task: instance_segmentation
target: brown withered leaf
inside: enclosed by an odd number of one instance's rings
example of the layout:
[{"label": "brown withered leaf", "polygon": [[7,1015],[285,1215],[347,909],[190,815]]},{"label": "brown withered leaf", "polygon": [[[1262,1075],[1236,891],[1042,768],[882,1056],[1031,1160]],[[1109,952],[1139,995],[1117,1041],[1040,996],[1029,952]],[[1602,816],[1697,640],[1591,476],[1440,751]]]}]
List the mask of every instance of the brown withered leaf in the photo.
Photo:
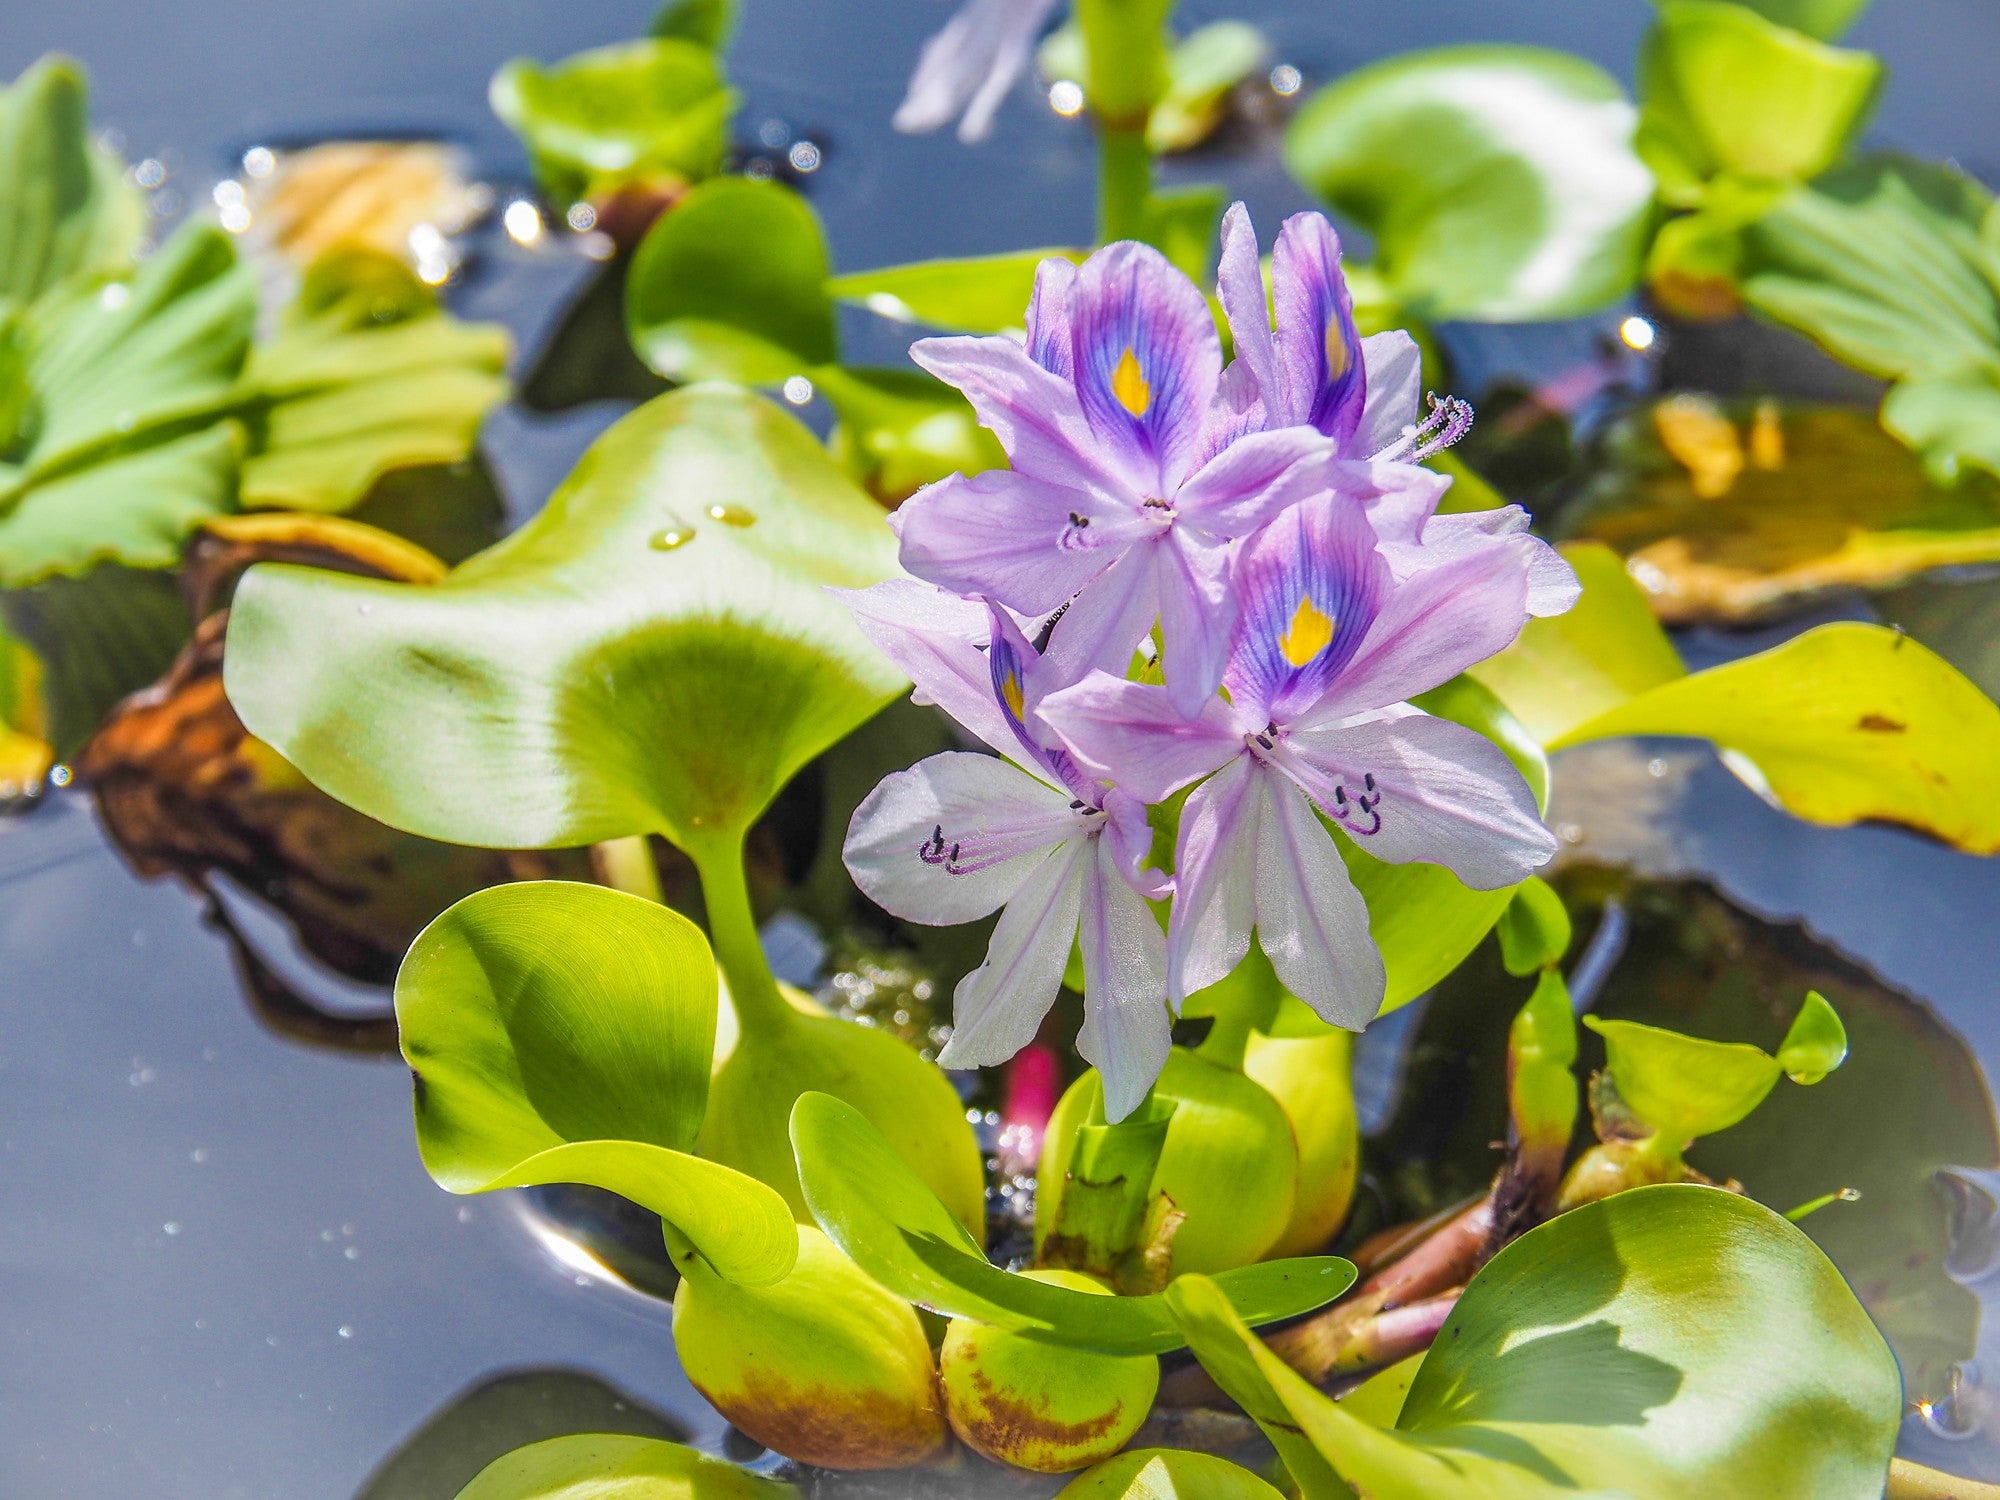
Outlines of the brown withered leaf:
[{"label": "brown withered leaf", "polygon": [[425,225],[448,237],[466,230],[491,207],[492,193],[485,185],[467,180],[462,152],[435,141],[333,141],[280,155],[271,174],[248,185],[249,235],[255,243],[268,244],[302,268],[337,246],[363,246],[415,261],[412,233]]},{"label": "brown withered leaf", "polygon": [[1772,401],[1728,402],[1682,393],[1641,408],[1620,421],[1606,438],[1605,461],[1556,524],[1563,538],[1604,542],[1620,553],[1659,617],[1671,623],[1744,622],[1779,614],[1806,596],[1837,587],[1887,588],[1937,567],[2000,560],[2000,484],[1975,474],[1951,489],[1930,483],[1917,459],[1864,410],[1832,406],[1782,406]]}]

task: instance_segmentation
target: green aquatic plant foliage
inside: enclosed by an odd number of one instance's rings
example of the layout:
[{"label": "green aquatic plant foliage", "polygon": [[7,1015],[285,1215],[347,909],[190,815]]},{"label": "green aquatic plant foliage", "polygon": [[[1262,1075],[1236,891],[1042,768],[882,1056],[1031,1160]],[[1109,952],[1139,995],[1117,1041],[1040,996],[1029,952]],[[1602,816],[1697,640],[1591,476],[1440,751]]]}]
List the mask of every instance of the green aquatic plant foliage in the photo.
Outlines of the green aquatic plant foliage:
[{"label": "green aquatic plant foliage", "polygon": [[1515,645],[1472,671],[1551,749],[1625,735],[1708,739],[1741,779],[1796,817],[1836,827],[1870,820],[1899,823],[1978,854],[2000,847],[2000,707],[1940,657],[1898,632],[1872,625],[1841,623],[1818,627],[1761,653],[1689,675],[1617,558],[1609,549],[1587,544],[1563,549],[1585,585],[1581,603],[1565,617],[1531,620]]},{"label": "green aquatic plant foliage", "polygon": [[[1264,65],[1271,45],[1259,29],[1241,20],[1220,20],[1204,25],[1173,41],[1167,53],[1165,89],[1147,116],[1146,141],[1153,153],[1166,153],[1191,149],[1208,139],[1222,119],[1230,94]],[[1081,27],[1069,23],[1049,35],[1037,50],[1038,67],[1046,77],[1081,83],[1088,73],[1088,58]]]},{"label": "green aquatic plant foliage", "polygon": [[[626,190],[669,196],[720,171],[728,143],[728,123],[737,103],[712,44],[680,33],[637,40],[583,52],[549,66],[521,57],[508,62],[492,77],[488,99],[496,115],[524,141],[541,189],[556,203],[605,200]],[[684,18],[691,29],[701,29],[691,12]]]},{"label": "green aquatic plant foliage", "polygon": [[[1110,1354],[1161,1353],[1185,1343],[1162,1296],[1106,1297],[1022,1276],[994,1267],[949,1209],[916,1177],[862,1114],[828,1095],[808,1093],[793,1108],[792,1134],[802,1183],[816,1219],[828,1236],[871,1277],[916,1305],[1060,1344]],[[1355,1269],[1335,1256],[1271,1262],[1222,1273],[1213,1285],[1245,1321],[1259,1324],[1291,1317],[1323,1305],[1351,1286]]]},{"label": "green aquatic plant foliage", "polygon": [[795,1220],[776,1191],[738,1172],[691,1154],[706,1106],[716,1018],[716,972],[707,944],[691,922],[661,905],[599,887],[554,880],[495,886],[458,901],[419,935],[397,976],[396,1008],[403,1053],[414,1075],[417,1142],[427,1170],[447,1190],[464,1194],[547,1182],[579,1182],[617,1192],[658,1214],[694,1245],[717,1275],[753,1285],[773,1284],[790,1269],[796,1252]]},{"label": "green aquatic plant foliage", "polygon": [[1984,186],[1954,169],[1890,155],[1860,160],[1781,196],[1746,235],[1742,292],[1752,310],[1809,336],[1846,364],[1896,382],[1881,406],[1883,425],[1919,453],[1935,476],[1948,481],[1967,465],[2000,474],[2000,439],[1995,439],[1994,417],[2000,414],[2000,219]]},{"label": "green aquatic plant foliage", "polygon": [[65,280],[114,273],[128,268],[145,222],[137,195],[122,178],[122,164],[89,142],[86,86],[81,69],[70,59],[51,55],[28,67],[11,86],[0,87],[0,305],[27,306]]},{"label": "green aquatic plant foliage", "polygon": [[434,293],[399,259],[361,248],[332,250],[310,266],[275,338],[251,350],[239,384],[251,447],[240,476],[243,507],[337,512],[353,507],[393,470],[459,462],[472,450],[485,413],[506,396],[509,338],[499,325],[465,323],[444,314]]},{"label": "green aquatic plant foliage", "polygon": [[1072,248],[1050,247],[980,256],[928,260],[839,275],[826,282],[827,293],[837,300],[857,303],[879,316],[969,335],[1021,331],[1040,263],[1055,256],[1081,262],[1085,252]]},{"label": "green aquatic plant foliage", "polygon": [[894,543],[875,504],[853,487],[800,424],[752,392],[716,386],[669,393],[629,414],[597,441],[537,519],[430,587],[402,586],[295,567],[262,566],[247,573],[232,612],[226,668],[229,695],[248,726],[327,791],[383,822],[447,841],[505,847],[562,847],[657,831],[686,848],[733,845],[793,772],[883,706],[904,686],[824,587],[863,587],[895,572]]},{"label": "green aquatic plant foliage", "polygon": [[1281,1493],[1252,1472],[1215,1455],[1179,1449],[1151,1448],[1126,1451],[1092,1468],[1074,1479],[1059,1492],[1055,1500],[1281,1500]]},{"label": "green aquatic plant foliage", "polygon": [[1554,51],[1519,46],[1466,46],[1412,53],[1358,69],[1315,95],[1287,130],[1285,159],[1294,177],[1375,236],[1375,267],[1400,306],[1416,319],[1509,322],[1573,316],[1607,306],[1625,293],[1636,279],[1649,225],[1654,180],[1632,147],[1636,113],[1612,78],[1584,60]]},{"label": "green aquatic plant foliage", "polygon": [[487,1466],[454,1500],[795,1500],[799,1493],[791,1484],[761,1476],[678,1443],[653,1438],[606,1434],[578,1434],[547,1439],[512,1451]]},{"label": "green aquatic plant foliage", "polygon": [[726,48],[738,21],[738,0],[669,0],[654,17],[649,27],[649,36],[660,39],[676,39],[694,43],[718,53]]},{"label": "green aquatic plant foliage", "polygon": [[1742,0],[1745,7],[1779,26],[1790,28],[1821,41],[1836,41],[1869,6],[1872,0]]},{"label": "green aquatic plant foliage", "polygon": [[1696,1493],[1722,1500],[1875,1500],[1882,1492],[1901,1414],[1901,1386],[1893,1356],[1837,1272],[1806,1236],[1773,1211],[1732,1193],[1688,1184],[1638,1188],[1559,1216],[1504,1248],[1472,1281],[1414,1376],[1393,1427],[1382,1427],[1315,1390],[1243,1327],[1208,1282],[1186,1277],[1165,1293],[1209,1373],[1265,1428],[1306,1500],[1363,1491],[1380,1500],[1551,1500],[1584,1492],[1666,1500]]},{"label": "green aquatic plant foliage", "polygon": [[1518,888],[1497,926],[1504,968],[1515,977],[1526,977],[1560,962],[1572,940],[1572,926],[1567,912],[1555,890],[1539,877],[1531,877]]}]

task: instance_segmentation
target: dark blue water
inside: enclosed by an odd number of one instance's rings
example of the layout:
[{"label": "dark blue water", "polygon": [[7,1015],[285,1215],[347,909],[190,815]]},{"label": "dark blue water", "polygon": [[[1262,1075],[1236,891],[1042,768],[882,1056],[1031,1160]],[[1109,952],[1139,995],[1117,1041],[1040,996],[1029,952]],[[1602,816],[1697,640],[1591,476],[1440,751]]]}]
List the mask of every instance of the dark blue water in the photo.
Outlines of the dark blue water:
[{"label": "dark blue water", "polygon": [[[663,1308],[550,1257],[509,1199],[454,1200],[433,1188],[416,1161],[401,1067],[302,1046],[264,1029],[246,1009],[227,945],[180,888],[138,881],[104,842],[81,798],[56,796],[30,818],[0,822],[0,1497],[71,1500],[346,1500],[404,1437],[466,1390],[510,1369],[572,1367],[683,1421],[698,1442],[718,1443],[722,1429],[676,1370]],[[465,145],[481,172],[506,185],[526,176],[516,145],[484,108],[486,78],[510,55],[552,57],[639,31],[650,5],[351,0],[339,5],[210,0],[199,6],[96,0],[53,6],[0,3],[0,76],[57,47],[90,67],[99,121],[122,132],[130,155],[162,154],[195,197],[250,144],[387,133],[439,135]],[[824,144],[827,162],[810,183],[843,267],[1089,237],[1093,213],[1089,136],[1023,90],[985,149],[891,135],[886,126],[919,39],[948,13],[934,0],[749,0],[732,62],[750,125],[773,117]],[[1801,919],[1826,941],[1938,1009],[1990,1071],[2000,1066],[1992,977],[2000,972],[2000,869],[1888,830],[1833,833],[1792,824],[1709,765],[1674,800],[1673,857],[1773,919]],[[1624,77],[1648,12],[1643,1],[1313,3],[1186,6],[1192,20],[1239,13],[1261,22],[1311,85],[1362,61],[1420,45],[1478,39],[1535,42],[1580,50]],[[1989,85],[2000,21],[1986,0],[1887,0],[1856,34],[1895,70],[1879,138],[2000,179],[2000,98]],[[554,418],[502,412],[490,445],[512,511],[531,511],[612,412],[590,409]],[[489,234],[487,260],[461,291],[465,311],[509,320],[531,343],[554,295],[588,269],[573,260],[518,254]],[[1174,168],[1226,175],[1266,220],[1306,205],[1268,155]],[[857,323],[852,353],[892,358],[895,334]],[[1534,341],[1492,338],[1495,363]]]}]

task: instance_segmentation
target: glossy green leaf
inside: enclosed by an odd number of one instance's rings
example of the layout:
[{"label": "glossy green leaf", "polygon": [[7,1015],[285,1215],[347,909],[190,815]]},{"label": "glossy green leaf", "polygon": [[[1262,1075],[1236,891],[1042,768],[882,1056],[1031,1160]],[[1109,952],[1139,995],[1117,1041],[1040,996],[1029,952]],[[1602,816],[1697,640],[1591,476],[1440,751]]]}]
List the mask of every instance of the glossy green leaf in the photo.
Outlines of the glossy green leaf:
[{"label": "glossy green leaf", "polygon": [[2000,378],[2000,296],[1979,233],[1992,199],[1976,182],[1948,168],[1892,157],[1875,157],[1839,169],[1780,198],[1746,234],[1743,297],[1754,310],[1809,335],[1837,357],[1865,372],[1893,379]]},{"label": "glossy green leaf", "polygon": [[810,375],[815,387],[835,409],[839,422],[829,437],[829,449],[851,476],[886,506],[894,506],[923,486],[954,473],[973,474],[1006,465],[1006,456],[991,432],[980,425],[968,402],[954,389],[919,370],[857,368],[831,365],[814,368]]},{"label": "glossy green leaf", "polygon": [[[1513,897],[1513,887],[1490,891],[1473,890],[1442,866],[1421,863],[1391,864],[1375,859],[1342,834],[1336,840],[1349,874],[1369,906],[1371,936],[1383,955],[1389,981],[1381,1012],[1385,1014],[1418,997],[1456,968],[1502,917]],[[1463,677],[1414,699],[1419,707],[1477,730],[1500,746],[1526,778],[1539,803],[1547,800],[1548,768],[1539,746],[1493,692],[1470,677]]]},{"label": "glossy green leaf", "polygon": [[753,384],[775,383],[838,357],[833,306],[827,287],[829,268],[824,238],[814,211],[795,191],[772,182],[730,177],[705,184],[691,191],[649,231],[632,260],[626,283],[626,325],[634,349],[656,372],[676,382],[718,378]]},{"label": "glossy green leaf", "polygon": [[1823,41],[1837,39],[1868,6],[1872,0],[1741,0],[1746,7],[1778,25],[1791,28]]},{"label": "glossy green leaf", "polygon": [[1562,733],[1552,747],[1623,735],[1684,736],[1710,740],[1741,778],[1796,817],[1835,826],[1871,820],[1903,824],[1977,854],[2000,850],[2000,708],[1949,664],[1916,642],[1882,626],[1841,623],[1819,627],[1768,651],[1663,684]]},{"label": "glossy green leaf", "polygon": [[[830,1238],[874,1279],[917,1305],[1071,1346],[1118,1354],[1159,1353],[1183,1344],[1162,1296],[1104,1297],[1018,1276],[992,1265],[945,1205],[912,1172],[859,1112],[826,1094],[807,1093],[793,1106],[792,1133],[801,1182],[815,1218]],[[1214,1283],[1244,1319],[1258,1324],[1296,1315],[1329,1302],[1353,1283],[1353,1266],[1337,1257],[1317,1257],[1259,1264],[1221,1274]]]},{"label": "glossy green leaf", "polygon": [[299,294],[276,338],[252,351],[241,382],[253,447],[242,472],[243,505],[318,512],[347,509],[361,500],[384,474],[399,468],[456,463],[470,455],[484,413],[505,396],[509,338],[498,325],[461,323],[441,310],[434,294],[397,258],[364,249],[341,249],[326,254],[306,272]]},{"label": "glossy green leaf", "polygon": [[95,149],[89,141],[86,90],[80,69],[67,58],[50,56],[28,67],[11,86],[0,87],[0,302],[30,303],[66,279],[116,271],[128,265],[142,228],[143,214],[135,192],[122,180],[120,165]]},{"label": "glossy green leaf", "polygon": [[1587,1014],[1582,1023],[1605,1038],[1608,1071],[1624,1104],[1677,1150],[1698,1137],[1720,1132],[1744,1118],[1764,1100],[1782,1073],[1775,1060],[1754,1045],[1720,1042],[1628,1021],[1606,1020]]},{"label": "glossy green leaf", "polygon": [[798,768],[879,709],[903,687],[825,586],[863,587],[894,572],[894,541],[876,504],[847,482],[806,430],[766,400],[738,389],[706,387],[671,393],[630,413],[598,440],[536,520],[426,589],[269,564],[250,570],[235,596],[226,666],[228,694],[247,726],[327,791],[383,822],[447,841],[516,848],[578,845],[639,832],[661,832],[682,845],[742,831]]},{"label": "glossy green leaf", "polygon": [[1583,585],[1578,603],[1564,615],[1530,620],[1512,647],[1474,668],[1469,675],[1492,691],[1540,744],[1553,745],[1574,728],[1648,690],[1686,675],[1684,665],[1617,555],[1605,546],[1571,543],[1560,549]]},{"label": "glossy green leaf", "polygon": [[792,1216],[781,1197],[754,1179],[689,1154],[702,1123],[714,1043],[717,979],[707,943],[689,920],[656,903],[596,886],[543,880],[492,887],[456,902],[419,935],[397,976],[396,1008],[403,1053],[414,1074],[418,1145],[428,1171],[448,1191],[466,1193],[548,1182],[583,1182],[621,1194],[671,1221],[724,1277],[762,1286],[788,1272],[797,1248]]},{"label": "glossy green leaf", "polygon": [[1684,191],[1724,172],[1782,181],[1803,181],[1837,163],[1864,125],[1884,75],[1881,63],[1870,54],[1833,48],[1727,0],[1661,0],[1658,20],[1643,45],[1639,62],[1640,126],[1636,143],[1672,201],[1689,201]]},{"label": "glossy green leaf", "polygon": [[602,197],[628,186],[665,191],[712,176],[721,168],[735,96],[726,86],[714,51],[699,42],[674,37],[635,41],[580,53],[547,68],[529,58],[509,61],[492,78],[488,99],[496,115],[523,139],[543,189],[558,202]]},{"label": "glossy green leaf", "polygon": [[738,20],[736,0],[669,0],[656,15],[649,28],[649,35],[655,38],[685,40],[719,52],[726,46]]},{"label": "glossy green leaf", "polygon": [[1180,1449],[1132,1449],[1099,1463],[1070,1481],[1057,1495],[1055,1500],[1282,1500],[1281,1493],[1252,1472],[1215,1455]]},{"label": "glossy green leaf", "polygon": [[1226,201],[1225,190],[1221,185],[1200,183],[1154,192],[1147,201],[1144,239],[1157,246],[1172,264],[1199,285],[1207,281],[1217,239],[1217,226]]},{"label": "glossy green leaf", "polygon": [[[1933,477],[1946,484],[1957,481],[1966,467],[2000,476],[2000,386],[1984,378],[1907,380],[1890,389],[1880,408],[1881,424],[1918,454]],[[1980,539],[1983,545],[2000,553],[2000,531]],[[1943,540],[1965,542],[1964,537]]]},{"label": "glossy green leaf", "polygon": [[1038,267],[1045,259],[1064,258],[1080,263],[1087,251],[1056,247],[980,256],[924,261],[840,275],[827,282],[826,291],[836,299],[859,303],[875,314],[898,322],[919,323],[945,330],[973,334],[992,334],[1022,330]]},{"label": "glossy green leaf", "polygon": [[1795,1082],[1804,1085],[1816,1084],[1844,1062],[1848,1051],[1848,1041],[1843,1023],[1831,1005],[1816,991],[1809,991],[1803,1005],[1776,1054],[1777,1065]]},{"label": "glossy green leaf", "polygon": [[1376,63],[1349,74],[1311,99],[1287,132],[1285,156],[1293,175],[1376,236],[1376,265],[1399,300],[1420,318],[1508,322],[1573,316],[1604,306],[1625,293],[1638,272],[1653,193],[1653,178],[1632,148],[1635,113],[1612,78],[1577,57],[1535,48],[1496,45],[1434,49]]},{"label": "glossy green leaf", "polygon": [[1220,122],[1230,94],[1264,65],[1271,49],[1261,30],[1241,20],[1222,20],[1203,25],[1176,42],[1168,54],[1168,88],[1148,118],[1148,145],[1157,153],[1188,150],[1206,140]]},{"label": "glossy green leaf", "polygon": [[181,539],[204,517],[234,508],[241,431],[226,421],[256,314],[255,283],[221,230],[191,225],[175,235],[127,282],[70,285],[40,300],[25,317],[25,377],[36,412],[32,434],[16,465],[0,465],[0,583],[14,588],[52,574],[80,572],[103,560],[156,568],[177,560]]},{"label": "glossy green leaf", "polygon": [[1474,1278],[1418,1370],[1394,1429],[1376,1427],[1319,1393],[1247,1332],[1208,1282],[1185,1277],[1166,1292],[1198,1355],[1227,1392],[1264,1426],[1308,1500],[1356,1489],[1378,1500],[1537,1500],[1598,1493],[1640,1500],[1878,1500],[1902,1415],[1900,1379],[1890,1351],[1827,1259],[1783,1217],[1741,1196],[1706,1187],[1667,1184],[1630,1190],[1555,1218],[1506,1247]]},{"label": "glossy green leaf", "polygon": [[794,1486],[755,1474],[682,1445],[657,1439],[603,1434],[583,1434],[553,1438],[518,1449],[493,1462],[459,1493],[455,1500],[782,1500],[799,1495]]},{"label": "glossy green leaf", "polygon": [[1531,877],[1515,890],[1513,899],[1499,920],[1498,931],[1504,965],[1510,974],[1523,978],[1560,961],[1568,949],[1573,933],[1568,914],[1555,890],[1538,877]]}]

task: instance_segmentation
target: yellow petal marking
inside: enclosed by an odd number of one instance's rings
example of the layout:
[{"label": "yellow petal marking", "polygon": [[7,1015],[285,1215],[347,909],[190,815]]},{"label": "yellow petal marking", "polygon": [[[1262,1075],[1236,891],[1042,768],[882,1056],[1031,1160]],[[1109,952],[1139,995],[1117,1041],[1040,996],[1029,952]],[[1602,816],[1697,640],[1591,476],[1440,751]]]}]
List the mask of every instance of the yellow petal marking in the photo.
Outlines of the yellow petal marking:
[{"label": "yellow petal marking", "polygon": [[1302,596],[1289,626],[1279,640],[1279,647],[1286,660],[1295,667],[1302,667],[1308,664],[1327,648],[1333,638],[1335,623],[1333,618],[1316,607],[1309,597]]},{"label": "yellow petal marking", "polygon": [[1004,674],[1001,686],[1002,696],[1009,711],[1016,720],[1024,720],[1025,716],[1023,691],[1017,674],[1010,671]]},{"label": "yellow petal marking", "polygon": [[1337,314],[1329,314],[1324,340],[1327,366],[1326,378],[1329,382],[1338,380],[1347,372],[1349,361],[1349,350],[1344,337],[1345,331],[1341,320]]},{"label": "yellow petal marking", "polygon": [[1112,378],[1112,392],[1119,402],[1133,417],[1143,417],[1150,406],[1151,392],[1134,351],[1128,346],[1115,368]]}]

